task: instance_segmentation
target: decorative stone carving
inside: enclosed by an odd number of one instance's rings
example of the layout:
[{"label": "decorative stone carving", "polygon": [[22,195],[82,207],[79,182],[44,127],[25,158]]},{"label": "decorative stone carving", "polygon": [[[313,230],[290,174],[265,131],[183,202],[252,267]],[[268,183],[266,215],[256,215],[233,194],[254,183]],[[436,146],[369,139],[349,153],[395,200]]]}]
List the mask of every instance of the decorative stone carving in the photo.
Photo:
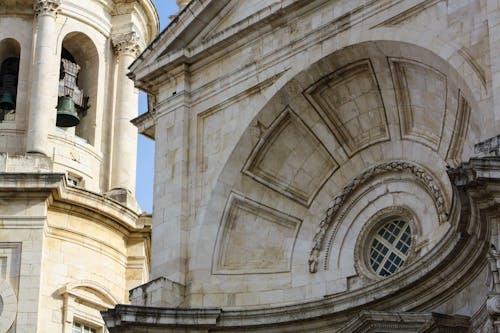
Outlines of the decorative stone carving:
[{"label": "decorative stone carving", "polygon": [[447,161],[454,164],[456,167],[461,161],[461,156],[465,140],[467,133],[467,129],[469,125],[469,121],[471,110],[471,108],[469,104],[462,94],[463,93],[459,92],[459,99],[458,108],[451,140],[448,150],[446,158]]},{"label": "decorative stone carving", "polygon": [[245,274],[288,272],[291,268],[291,260],[297,234],[301,224],[301,220],[231,192],[221,224],[214,256],[213,270],[214,274]]},{"label": "decorative stone carving", "polygon": [[500,156],[500,135],[487,139],[474,145],[474,150],[475,154],[479,157],[490,156]]},{"label": "decorative stone carving", "polygon": [[500,329],[500,275],[499,270],[500,256],[500,252],[495,249],[493,245],[488,254],[489,271],[489,276],[488,280],[490,294],[486,303],[486,307],[489,317],[489,321],[492,329],[497,333]]},{"label": "decorative stone carving", "polygon": [[130,55],[136,58],[140,53],[140,48],[139,43],[140,39],[138,35],[134,32],[130,32],[128,33],[118,34],[112,37],[112,42],[115,49],[115,53],[117,56],[124,55]]},{"label": "decorative stone carving", "polygon": [[469,331],[469,317],[460,315],[451,315],[436,313],[406,312],[363,311],[354,318],[338,331],[340,333],[355,332],[370,333],[390,331],[424,333],[452,332],[459,333],[464,333]]},{"label": "decorative stone carving", "polygon": [[367,170],[354,179],[344,187],[340,194],[335,197],[330,203],[328,208],[320,222],[313,238],[313,243],[308,261],[309,265],[309,271],[313,273],[317,272],[317,268],[319,260],[319,255],[322,250],[327,231],[332,224],[337,213],[352,193],[358,188],[373,177],[382,174],[390,172],[405,172],[413,174],[424,186],[431,195],[434,200],[438,214],[440,224],[447,220],[448,216],[447,210],[445,206],[445,199],[439,187],[430,174],[421,167],[410,162],[404,161],[393,161],[378,165]]},{"label": "decorative stone carving", "polygon": [[[286,109],[274,121],[268,129],[263,130],[262,127],[257,127],[260,132],[265,132],[253,150],[244,167],[244,173],[259,182],[306,206],[310,205],[312,201],[323,185],[336,169],[338,165],[326,148],[314,134],[303,122],[297,114],[290,109]],[[262,125],[257,121],[257,126]]]},{"label": "decorative stone carving", "polygon": [[[432,149],[436,151],[438,150],[441,140],[447,105],[447,78],[444,74],[433,68],[424,64],[407,59],[399,58],[389,58],[393,79],[401,124],[400,125],[401,134],[402,138],[419,142],[428,146]],[[426,96],[425,99],[421,96]]]},{"label": "decorative stone carving", "polygon": [[325,120],[339,142],[346,152],[350,156],[374,143],[390,140],[389,130],[386,113],[378,83],[370,59],[364,59],[341,68],[322,79],[306,90],[305,96]]},{"label": "decorative stone carving", "polygon": [[61,4],[60,0],[37,0],[33,7],[35,12],[35,16],[46,15],[52,16],[55,18],[59,10],[60,4]]}]

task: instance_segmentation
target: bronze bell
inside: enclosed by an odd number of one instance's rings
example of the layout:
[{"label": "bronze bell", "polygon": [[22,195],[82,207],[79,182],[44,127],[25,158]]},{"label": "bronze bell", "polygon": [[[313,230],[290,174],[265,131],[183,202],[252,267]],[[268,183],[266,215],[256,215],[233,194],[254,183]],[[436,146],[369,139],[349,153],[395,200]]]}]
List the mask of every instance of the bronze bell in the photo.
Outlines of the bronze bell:
[{"label": "bronze bell", "polygon": [[75,104],[72,98],[68,96],[63,96],[58,98],[56,126],[61,127],[73,127],[79,124],[80,120],[77,113],[75,109]]},{"label": "bronze bell", "polygon": [[16,106],[17,78],[19,65],[19,59],[12,57],[5,60],[2,64],[0,70],[0,109],[7,110],[14,110]]},{"label": "bronze bell", "polygon": [[15,103],[13,95],[8,91],[6,91],[1,95],[0,104],[0,109],[5,110],[11,110],[15,109]]}]

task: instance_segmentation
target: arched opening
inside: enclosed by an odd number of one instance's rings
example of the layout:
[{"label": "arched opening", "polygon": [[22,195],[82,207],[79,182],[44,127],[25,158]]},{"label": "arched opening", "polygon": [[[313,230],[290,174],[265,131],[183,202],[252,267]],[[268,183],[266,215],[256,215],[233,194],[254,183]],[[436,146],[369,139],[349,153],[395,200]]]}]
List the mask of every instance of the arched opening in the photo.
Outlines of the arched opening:
[{"label": "arched opening", "polygon": [[96,105],[98,86],[98,80],[99,60],[97,50],[93,42],[87,36],[82,33],[73,32],[66,35],[63,41],[61,53],[58,110],[58,127],[65,127],[67,131],[74,131],[75,135],[86,140],[89,143],[93,145],[95,139]]},{"label": "arched opening", "polygon": [[1,41],[0,44],[0,121],[14,121],[15,119],[18,80],[19,76],[20,45],[16,40],[8,38]]}]

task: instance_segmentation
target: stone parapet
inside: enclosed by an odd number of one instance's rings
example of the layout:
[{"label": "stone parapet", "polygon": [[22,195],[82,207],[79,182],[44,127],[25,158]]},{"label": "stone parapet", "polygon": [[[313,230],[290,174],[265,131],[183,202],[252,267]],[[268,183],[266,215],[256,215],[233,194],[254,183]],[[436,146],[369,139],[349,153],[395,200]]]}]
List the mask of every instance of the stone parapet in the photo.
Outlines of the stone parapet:
[{"label": "stone parapet", "polygon": [[130,290],[129,297],[132,305],[137,306],[166,307],[180,307],[184,302],[184,297],[185,287],[164,277],[160,277],[147,283]]}]

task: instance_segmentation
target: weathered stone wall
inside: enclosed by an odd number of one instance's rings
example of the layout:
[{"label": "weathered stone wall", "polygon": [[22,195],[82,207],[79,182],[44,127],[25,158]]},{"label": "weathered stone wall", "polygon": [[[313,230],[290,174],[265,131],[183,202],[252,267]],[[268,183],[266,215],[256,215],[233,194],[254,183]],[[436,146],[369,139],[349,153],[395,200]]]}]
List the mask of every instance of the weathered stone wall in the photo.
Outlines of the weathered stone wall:
[{"label": "weathered stone wall", "polygon": [[[18,1],[2,1],[0,5],[0,63],[14,56],[20,60],[15,110],[0,110],[0,333],[71,332],[74,321],[103,333],[107,332],[99,312],[121,303],[129,303],[128,290],[149,280],[150,238],[150,218],[143,214],[135,201],[136,129],[129,122],[138,112],[138,92],[127,75],[127,68],[133,60],[158,33],[159,24],[156,10],[150,0],[125,1],[22,0]],[[55,126],[62,54],[67,52],[80,67],[77,85],[89,99],[89,107],[76,127],[64,128]],[[0,99],[5,98],[2,83]]]},{"label": "weathered stone wall", "polygon": [[[116,4],[112,1],[105,5],[96,1],[89,1],[83,9],[78,1],[56,1],[48,0],[34,6],[33,1],[21,1],[4,5],[1,12],[0,61],[9,51],[9,45],[3,45],[12,39],[19,44],[20,66],[15,113],[10,113],[0,124],[3,133],[0,139],[1,151],[13,154],[22,154],[28,151],[43,153],[53,159],[54,171],[67,173],[82,186],[95,192],[106,192],[113,188],[123,188],[133,193],[135,189],[135,149],[122,148],[137,146],[132,134],[127,140],[121,137],[123,131],[135,132],[135,128],[127,122],[138,114],[138,91],[131,89],[123,92],[123,83],[132,86],[132,82],[123,71],[118,74],[120,66],[126,68],[155,35],[158,29],[158,20],[153,5],[149,0],[141,1],[137,4]],[[69,51],[80,66],[78,85],[89,98],[89,106],[77,127],[63,128],[55,126],[60,66],[60,60],[63,48]],[[113,159],[113,153],[122,155],[121,160]],[[124,48],[120,46],[125,40],[131,47]],[[130,59],[124,59],[123,53],[131,53]],[[126,126],[120,126],[121,118],[126,119]],[[119,174],[125,174],[127,180],[122,180]],[[46,54],[41,51],[49,49]]]},{"label": "weathered stone wall", "polygon": [[[156,155],[155,200],[152,278],[163,276],[187,287],[185,305],[239,307],[287,304],[357,289],[374,282],[360,275],[356,255],[363,227],[379,210],[404,206],[414,213],[419,227],[417,260],[433,249],[451,227],[446,217],[453,199],[446,166],[455,166],[472,156],[474,144],[497,133],[497,124],[492,87],[493,74],[490,63],[489,9],[486,2],[405,1],[375,2],[337,1],[293,2],[281,8],[280,1],[264,1],[253,4],[231,0],[215,15],[210,10],[210,5],[191,4],[189,10],[212,23],[202,27],[182,13],[177,20],[190,28],[191,36],[180,41],[175,38],[186,33],[180,23],[171,27],[152,51],[132,67],[138,85],[156,93],[155,119]],[[432,184],[420,183],[418,172],[380,174],[364,180],[357,190],[348,195],[334,220],[322,229],[320,223],[337,196],[367,170],[392,161],[411,162],[426,172]],[[165,55],[154,68],[146,65],[160,54]],[[180,50],[185,50],[189,65],[180,58]],[[311,261],[317,263],[316,273],[310,274]]]},{"label": "weathered stone wall", "polygon": [[[147,90],[155,100],[149,114],[134,120],[142,132],[157,139],[156,152],[151,284],[135,289],[133,306],[119,306],[103,315],[112,331],[175,331],[330,332],[362,332],[398,330],[412,332],[456,332],[497,330],[500,323],[497,222],[499,122],[498,93],[498,1],[469,0],[457,1],[425,0],[355,1],[350,0],[282,1],[215,0],[189,3],[162,34],[130,68],[137,87]],[[392,251],[379,246],[383,239],[399,242]]]}]

